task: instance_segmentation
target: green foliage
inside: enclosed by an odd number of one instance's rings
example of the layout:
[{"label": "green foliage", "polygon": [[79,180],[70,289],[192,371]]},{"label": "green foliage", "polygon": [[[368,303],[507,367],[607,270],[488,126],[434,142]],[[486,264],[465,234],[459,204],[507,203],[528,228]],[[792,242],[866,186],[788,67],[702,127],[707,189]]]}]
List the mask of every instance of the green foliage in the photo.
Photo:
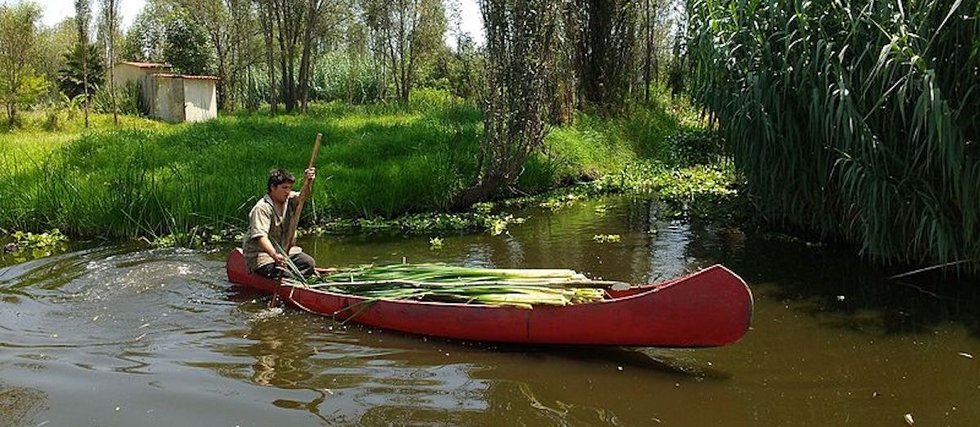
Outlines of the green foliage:
[{"label": "green foliage", "polygon": [[457,38],[457,50],[444,57],[438,66],[444,69],[443,73],[448,83],[449,89],[453,94],[464,99],[475,100],[481,93],[485,83],[485,60],[483,56],[477,49],[471,37],[464,33]]},{"label": "green foliage", "polygon": [[172,64],[174,72],[190,75],[205,75],[211,68],[211,55],[204,29],[197,25],[190,19],[176,14],[172,19],[167,22],[165,29],[165,36],[166,42],[163,49],[163,56],[166,62]]},{"label": "green foliage", "polygon": [[694,65],[692,91],[695,98],[717,116],[724,136],[731,142],[738,168],[745,173],[751,193],[759,198],[761,212],[776,222],[859,244],[865,253],[880,259],[941,263],[964,259],[980,259],[980,83],[980,3],[955,0],[930,0],[918,2],[878,2],[867,0],[846,2],[716,1],[690,1],[690,38],[688,51]]},{"label": "green foliage", "polygon": [[634,52],[637,35],[633,28],[637,21],[637,2],[632,0],[574,0],[570,13],[577,22],[569,26],[569,38],[574,39],[576,76],[583,103],[592,110],[606,116],[617,116],[626,107],[631,84],[635,76]]},{"label": "green foliage", "polygon": [[69,51],[64,54],[65,65],[59,70],[57,82],[61,92],[72,98],[85,94],[86,70],[87,68],[87,75],[88,93],[91,98],[103,86],[106,70],[103,58],[97,46],[89,45],[87,49],[87,61],[83,69],[82,46],[77,44]]},{"label": "green foliage", "polygon": [[326,101],[338,100],[356,104],[362,104],[374,101],[380,98],[381,90],[380,83],[376,76],[380,73],[377,64],[363,58],[339,52],[330,52],[320,57],[314,70],[313,84],[311,90],[311,99]]},{"label": "green foliage", "polygon": [[370,30],[375,43],[374,50],[387,65],[384,69],[388,74],[388,79],[394,84],[396,95],[401,102],[407,103],[416,84],[418,69],[423,63],[432,61],[434,55],[442,45],[446,27],[446,19],[442,0],[389,1],[385,0],[364,0],[363,5],[365,22]]},{"label": "green foliage", "polygon": [[619,243],[621,240],[621,235],[617,234],[598,234],[593,236],[593,241],[600,243]]},{"label": "green foliage", "polygon": [[[142,114],[140,107],[140,93],[139,84],[135,82],[130,82],[121,87],[115,87],[116,98],[115,100],[117,109],[120,114],[130,115],[134,116]],[[112,93],[108,88],[97,92],[93,98],[92,107],[96,112],[112,114]]]},{"label": "green foliage", "polygon": [[308,232],[319,235],[334,233],[393,231],[405,234],[452,233],[465,232],[487,232],[492,235],[498,235],[505,231],[510,224],[521,224],[525,219],[506,214],[499,213],[481,212],[476,210],[471,212],[453,213],[428,213],[404,215],[390,220],[379,218],[359,218],[353,219],[335,218],[309,228]]},{"label": "green foliage", "polygon": [[721,134],[713,130],[702,128],[686,128],[678,131],[668,136],[665,142],[666,146],[670,148],[670,152],[667,158],[675,165],[700,165],[715,164],[722,161],[726,158],[724,140]]},{"label": "green foliage", "polygon": [[673,54],[670,59],[667,71],[667,85],[672,96],[678,96],[684,92],[686,82],[685,77],[688,73],[686,62],[687,58],[682,55],[682,39],[679,33],[675,37],[673,49]]},{"label": "green foliage", "polygon": [[38,233],[15,231],[8,236],[0,237],[0,242],[4,243],[0,249],[0,259],[4,258],[9,253],[15,263],[24,262],[30,259],[45,257],[57,253],[62,252],[68,249],[68,238],[62,234],[57,228],[49,231]]},{"label": "green foliage", "polygon": [[[60,133],[40,133],[28,130],[41,128],[39,113],[27,114],[26,129],[0,136],[0,199],[5,202],[0,214],[0,227],[30,231],[57,227],[72,236],[145,237],[156,245],[202,246],[239,238],[249,209],[264,190],[266,170],[280,166],[297,171],[307,162],[313,135],[322,131],[324,138],[312,200],[306,205],[303,225],[310,233],[341,233],[355,231],[385,231],[428,235],[472,231],[498,234],[521,219],[495,211],[491,203],[478,203],[468,213],[430,213],[449,210],[455,197],[476,173],[474,154],[479,146],[482,118],[476,106],[442,91],[416,90],[409,105],[396,104],[351,106],[339,103],[312,104],[308,114],[273,116],[251,112],[222,116],[210,122],[172,125],[123,115],[117,129],[107,114],[92,115],[92,130],[83,133],[80,119],[62,121]],[[582,115],[575,126],[554,129],[547,143],[547,152],[535,156],[539,173],[520,182],[523,191],[533,193],[586,179],[593,182],[576,190],[593,194],[614,191],[652,191],[655,175],[667,172],[670,161],[661,159],[639,163],[634,147],[668,144],[666,135],[687,127],[688,120],[663,110],[637,108],[630,118],[608,120]],[[554,195],[532,202],[557,209],[584,196]]]},{"label": "green foliage", "polygon": [[616,175],[631,163],[641,159],[648,159],[669,167],[681,167],[686,165],[716,163],[724,157],[723,142],[717,133],[703,127],[694,111],[681,99],[669,104],[667,89],[657,87],[656,101],[647,106],[635,105],[624,117],[608,118],[579,113],[573,125],[553,128],[545,138],[545,149],[529,158],[518,187],[527,192],[537,193],[559,186],[583,181],[587,182],[611,174]]},{"label": "green foliage", "polygon": [[16,124],[16,107],[21,106],[30,105],[36,102],[41,94],[45,93],[48,87],[48,82],[43,76],[36,74],[33,68],[27,67],[20,70],[16,79],[5,80],[0,76],[0,96],[7,105],[8,124]]},{"label": "green foliage", "polygon": [[121,58],[128,61],[147,62],[164,62],[164,47],[167,41],[167,30],[166,23],[173,17],[172,4],[168,2],[150,1],[143,8],[127,31],[122,46]]},{"label": "green foliage", "polygon": [[474,106],[440,106],[434,96],[420,107],[315,105],[308,116],[273,116],[244,114],[196,124],[168,125],[161,130],[94,131],[77,136],[45,156],[33,150],[22,151],[5,144],[0,150],[0,193],[6,204],[0,216],[4,228],[30,230],[54,225],[72,235],[105,236],[189,236],[197,226],[209,225],[221,230],[244,222],[247,211],[264,190],[265,172],[276,165],[296,170],[306,163],[313,135],[323,131],[326,143],[318,163],[321,178],[314,188],[314,198],[305,211],[322,223],[338,217],[393,217],[410,212],[444,210],[474,166],[465,153],[474,151],[478,140],[479,115]]},{"label": "green foliage", "polygon": [[41,15],[40,7],[36,4],[28,1],[11,6],[4,4],[0,5],[0,99],[5,105],[8,118],[8,125],[15,125],[17,106],[34,103],[48,86],[43,76],[36,72],[38,33],[37,25]]},{"label": "green foliage", "polygon": [[37,233],[37,234],[29,232],[15,231],[11,236],[15,245],[21,249],[43,249],[56,247],[68,241],[68,238],[61,233],[59,229],[55,228],[47,232]]},{"label": "green foliage", "polygon": [[60,94],[61,100],[50,102],[48,107],[45,112],[46,118],[42,128],[48,131],[57,131],[61,130],[64,122],[61,118],[63,113],[66,113],[66,119],[71,120],[75,118],[83,102],[84,95],[80,95],[73,98],[68,98],[65,94]]}]

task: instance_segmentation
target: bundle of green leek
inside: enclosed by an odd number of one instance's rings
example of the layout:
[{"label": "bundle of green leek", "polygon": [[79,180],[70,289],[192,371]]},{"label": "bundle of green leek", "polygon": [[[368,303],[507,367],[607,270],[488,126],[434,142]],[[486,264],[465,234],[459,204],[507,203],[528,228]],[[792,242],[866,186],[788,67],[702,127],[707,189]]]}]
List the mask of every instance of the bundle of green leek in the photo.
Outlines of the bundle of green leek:
[{"label": "bundle of green leek", "polygon": [[621,282],[591,280],[584,275],[568,269],[495,269],[463,267],[440,264],[394,264],[379,266],[369,265],[337,271],[314,278],[304,286],[324,289],[332,292],[360,296],[373,301],[383,299],[437,301],[531,308],[536,305],[555,305],[559,306],[597,302],[603,300],[608,288],[619,289],[628,285]]}]

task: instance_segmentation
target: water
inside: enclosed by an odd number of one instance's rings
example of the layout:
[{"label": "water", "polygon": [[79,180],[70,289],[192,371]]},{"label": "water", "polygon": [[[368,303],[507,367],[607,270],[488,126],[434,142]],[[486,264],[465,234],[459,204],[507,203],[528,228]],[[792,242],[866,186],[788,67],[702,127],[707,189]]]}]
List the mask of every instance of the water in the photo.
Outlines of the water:
[{"label": "water", "polygon": [[[0,425],[212,426],[325,425],[903,425],[906,413],[921,425],[980,425],[980,320],[977,287],[934,276],[916,276],[897,281],[848,254],[799,242],[789,242],[739,230],[659,220],[656,204],[641,198],[618,197],[583,203],[553,212],[536,208],[518,213],[528,219],[502,235],[443,236],[442,249],[430,249],[428,236],[410,238],[388,235],[328,236],[299,242],[324,265],[437,261],[477,266],[573,268],[595,277],[640,283],[669,278],[720,261],[747,280],[756,298],[753,328],[739,344],[713,349],[548,348],[448,341],[343,325],[292,309],[270,314],[264,297],[228,285],[224,272],[223,253],[105,245],[21,263],[6,255],[0,274]],[[620,243],[596,243],[596,234],[621,234]]]}]

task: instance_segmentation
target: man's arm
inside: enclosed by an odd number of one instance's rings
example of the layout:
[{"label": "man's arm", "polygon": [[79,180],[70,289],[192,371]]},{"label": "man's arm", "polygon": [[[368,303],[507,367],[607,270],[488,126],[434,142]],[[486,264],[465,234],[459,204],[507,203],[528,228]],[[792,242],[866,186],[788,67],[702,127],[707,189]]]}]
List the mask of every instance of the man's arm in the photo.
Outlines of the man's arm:
[{"label": "man's arm", "polygon": [[273,259],[277,265],[284,265],[285,261],[285,257],[276,251],[271,241],[267,236],[267,232],[273,219],[272,209],[271,205],[258,205],[249,213],[249,227],[248,234],[250,239],[257,242],[261,250]]},{"label": "man's arm", "polygon": [[276,264],[280,266],[285,265],[285,256],[276,251],[268,237],[263,235],[256,238],[261,249],[267,254],[274,259]]}]

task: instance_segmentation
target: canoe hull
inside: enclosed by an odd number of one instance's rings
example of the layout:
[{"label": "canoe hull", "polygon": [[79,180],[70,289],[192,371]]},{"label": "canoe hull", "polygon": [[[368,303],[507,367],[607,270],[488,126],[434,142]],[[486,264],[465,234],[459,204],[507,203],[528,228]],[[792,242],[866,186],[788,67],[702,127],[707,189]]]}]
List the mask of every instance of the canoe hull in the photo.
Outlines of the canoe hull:
[{"label": "canoe hull", "polygon": [[[535,344],[682,347],[706,347],[732,344],[744,336],[751,322],[753,303],[751,292],[743,280],[723,266],[716,265],[691,275],[623,292],[613,292],[613,298],[599,303],[564,306],[540,306],[530,309],[451,303],[385,300],[363,305],[363,298],[302,287],[285,285],[278,287],[279,296],[292,305],[311,312],[374,327],[415,334],[475,341]],[[248,272],[240,249],[230,252],[227,264],[227,271],[230,282],[268,293],[277,292],[277,282]]]}]

